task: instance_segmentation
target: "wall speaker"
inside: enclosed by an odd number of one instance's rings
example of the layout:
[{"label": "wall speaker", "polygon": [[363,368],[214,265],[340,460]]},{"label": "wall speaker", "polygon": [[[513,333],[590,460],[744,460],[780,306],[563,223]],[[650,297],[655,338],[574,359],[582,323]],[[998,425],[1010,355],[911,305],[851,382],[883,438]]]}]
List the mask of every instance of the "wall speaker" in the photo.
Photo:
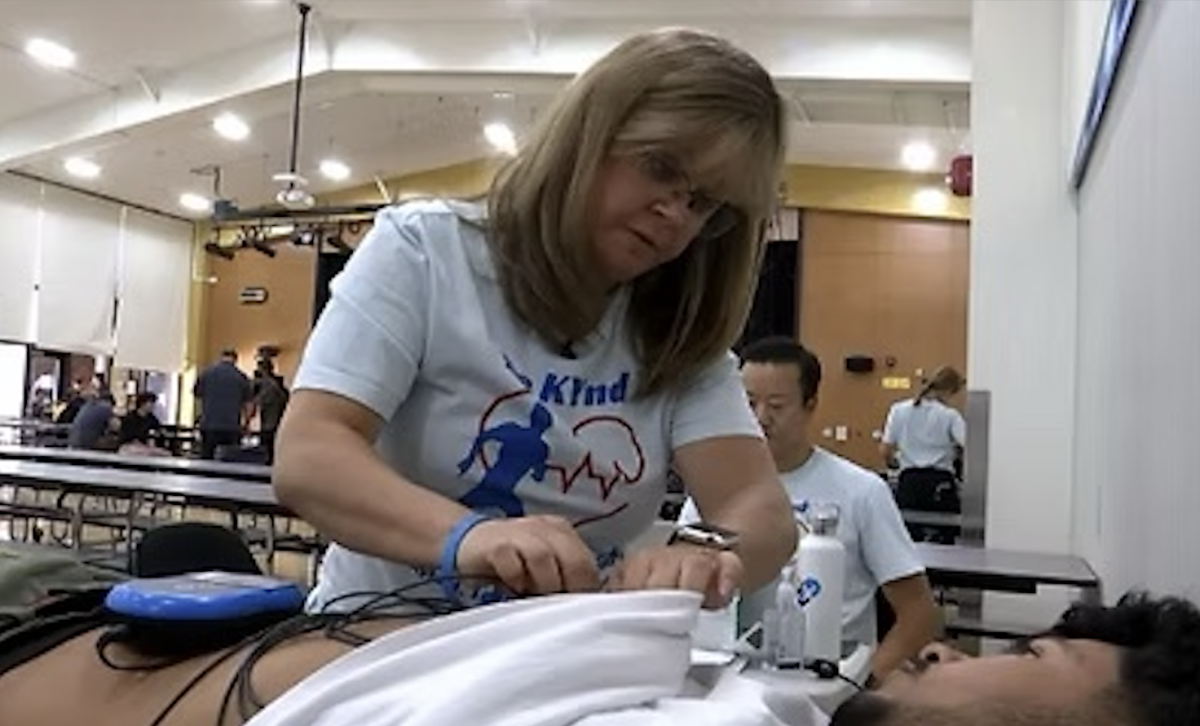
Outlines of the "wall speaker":
[{"label": "wall speaker", "polygon": [[875,361],[873,357],[864,355],[849,355],[845,357],[844,366],[847,372],[860,374],[873,372],[875,368]]}]

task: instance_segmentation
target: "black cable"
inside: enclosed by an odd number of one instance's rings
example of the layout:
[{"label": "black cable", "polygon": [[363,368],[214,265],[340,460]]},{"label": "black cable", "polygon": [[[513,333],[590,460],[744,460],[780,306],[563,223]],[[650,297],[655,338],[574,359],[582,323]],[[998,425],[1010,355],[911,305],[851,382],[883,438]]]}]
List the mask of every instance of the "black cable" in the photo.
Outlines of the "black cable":
[{"label": "black cable", "polygon": [[[320,631],[328,638],[355,648],[372,640],[348,630],[353,625],[379,619],[432,617],[466,609],[462,604],[440,597],[410,596],[411,591],[440,582],[444,578],[432,576],[386,592],[368,591],[347,593],[330,600],[321,612],[298,614],[249,635],[230,647],[192,676],[147,726],[160,726],[186,696],[194,690],[205,677],[240,652],[248,648],[226,685],[216,715],[216,726],[221,726],[236,696],[238,714],[245,722],[265,706],[253,688],[253,671],[259,661],[277,647],[293,639]],[[175,665],[190,659],[186,657],[135,666],[115,663],[106,654],[105,649],[124,635],[119,626],[103,633],[96,643],[97,656],[107,667],[124,671],[151,671]],[[329,607],[354,598],[366,598],[365,602],[345,611],[331,612]]]},{"label": "black cable", "polygon": [[244,642],[230,647],[222,654],[196,673],[176,694],[166,705],[148,726],[161,726],[169,716],[176,706],[209,674],[235,654],[244,646]]},{"label": "black cable", "polygon": [[107,628],[96,641],[95,648],[98,659],[106,666],[112,670],[128,672],[146,672],[159,670],[179,664],[188,660],[196,654],[181,655],[173,657],[167,657],[152,661],[133,664],[124,664],[118,663],[111,659],[107,653],[107,648],[114,643],[123,642],[131,637],[130,628],[125,625],[114,625]]},{"label": "black cable", "polygon": [[[387,592],[359,592],[347,593],[328,602],[321,613],[302,615],[279,624],[265,631],[242,660],[226,687],[218,714],[219,726],[236,694],[239,717],[247,721],[266,706],[253,688],[253,671],[258,662],[275,648],[294,638],[320,631],[327,638],[355,647],[372,641],[349,630],[352,625],[378,619],[429,617],[445,614],[464,608],[444,598],[412,597],[409,592],[438,582],[441,578],[435,576],[414,582]],[[368,598],[364,602],[349,610],[338,612],[329,612],[330,606],[354,598]]]},{"label": "black cable", "polygon": [[840,679],[853,687],[860,692],[867,690],[863,685],[861,685],[852,679],[846,676],[839,671],[836,675]]},{"label": "black cable", "polygon": [[843,674],[838,663],[833,661],[821,659],[812,659],[804,662],[804,668],[816,674],[819,678],[827,680],[837,678],[849,684],[859,691],[866,690],[865,687]]},{"label": "black cable", "polygon": [[866,687],[845,675],[841,671],[838,663],[822,659],[810,659],[802,661],[796,659],[778,663],[774,666],[780,670],[805,670],[811,672],[823,680],[839,679],[852,686],[858,691],[866,691]]}]

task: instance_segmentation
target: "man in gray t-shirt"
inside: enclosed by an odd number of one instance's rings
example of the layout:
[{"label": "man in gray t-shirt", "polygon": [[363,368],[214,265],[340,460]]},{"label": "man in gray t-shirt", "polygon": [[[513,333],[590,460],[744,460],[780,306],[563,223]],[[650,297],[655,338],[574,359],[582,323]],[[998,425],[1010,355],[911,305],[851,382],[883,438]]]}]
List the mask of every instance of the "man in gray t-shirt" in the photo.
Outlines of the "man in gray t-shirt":
[{"label": "man in gray t-shirt", "polygon": [[201,372],[193,388],[193,393],[200,407],[199,427],[201,442],[201,457],[207,459],[214,458],[218,446],[235,446],[240,443],[249,406],[253,398],[253,389],[249,378],[236,366],[237,354],[233,349],[222,351],[221,359]]},{"label": "man in gray t-shirt", "polygon": [[86,449],[100,448],[112,425],[114,396],[109,391],[103,390],[84,404],[71,423],[68,436],[68,443],[71,448]]}]

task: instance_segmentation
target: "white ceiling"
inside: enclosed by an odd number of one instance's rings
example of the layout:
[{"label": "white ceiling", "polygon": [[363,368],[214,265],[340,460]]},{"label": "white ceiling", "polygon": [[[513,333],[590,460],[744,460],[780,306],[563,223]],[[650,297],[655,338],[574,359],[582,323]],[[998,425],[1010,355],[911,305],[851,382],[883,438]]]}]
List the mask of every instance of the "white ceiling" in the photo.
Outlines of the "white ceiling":
[{"label": "white ceiling", "polygon": [[[481,123],[502,114],[520,131],[568,78],[629,32],[668,24],[706,27],[727,34],[761,59],[796,105],[790,158],[803,163],[898,169],[902,143],[921,138],[938,147],[942,164],[967,141],[970,69],[970,0],[313,0],[302,110],[300,169],[318,193],[487,155]],[[210,192],[211,180],[192,171],[212,164],[222,168],[222,193],[244,207],[268,203],[279,187],[270,176],[287,168],[299,17],[293,2],[280,0],[0,0],[0,168],[21,171],[176,214],[181,191]],[[32,36],[48,37],[74,49],[80,61],[73,71],[49,71],[26,57],[20,48]],[[241,114],[254,128],[250,139],[239,144],[218,139],[210,128],[211,118],[225,109]],[[73,180],[61,168],[70,155],[85,155],[104,167],[99,180]],[[316,163],[332,155],[352,166],[351,181],[332,184],[315,174]],[[494,101],[494,91],[513,91],[512,102]]]}]

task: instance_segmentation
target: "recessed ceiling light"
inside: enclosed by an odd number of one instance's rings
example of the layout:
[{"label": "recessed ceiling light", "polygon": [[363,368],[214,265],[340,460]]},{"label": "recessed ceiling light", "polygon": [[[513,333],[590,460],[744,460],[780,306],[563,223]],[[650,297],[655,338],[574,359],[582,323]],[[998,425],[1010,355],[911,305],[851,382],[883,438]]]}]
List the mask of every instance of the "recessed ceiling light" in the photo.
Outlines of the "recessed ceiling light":
[{"label": "recessed ceiling light", "polygon": [[200,213],[206,213],[212,210],[212,202],[207,198],[198,194],[188,192],[180,195],[179,200],[179,204],[184,208],[190,211]]},{"label": "recessed ceiling light", "polygon": [[76,61],[76,54],[68,48],[56,42],[42,38],[33,38],[26,43],[25,52],[40,63],[53,68],[70,68],[74,66]]},{"label": "recessed ceiling light", "polygon": [[517,150],[515,135],[512,129],[507,123],[499,122],[493,122],[487,124],[484,128],[484,135],[486,139],[496,150],[508,155],[515,155]]},{"label": "recessed ceiling light", "polygon": [[929,143],[921,141],[907,143],[903,148],[901,154],[901,160],[904,166],[913,171],[930,171],[934,166],[937,159],[937,152]]},{"label": "recessed ceiling light", "polygon": [[320,172],[327,178],[333,181],[343,181],[349,178],[351,170],[346,164],[336,159],[324,159],[319,166]]},{"label": "recessed ceiling light", "polygon": [[63,166],[66,171],[73,176],[86,179],[95,179],[100,175],[101,167],[91,160],[81,157],[70,157],[64,161]]},{"label": "recessed ceiling light", "polygon": [[250,128],[241,118],[232,113],[224,113],[213,120],[213,129],[224,138],[235,141],[240,141],[246,139],[250,133]]}]

